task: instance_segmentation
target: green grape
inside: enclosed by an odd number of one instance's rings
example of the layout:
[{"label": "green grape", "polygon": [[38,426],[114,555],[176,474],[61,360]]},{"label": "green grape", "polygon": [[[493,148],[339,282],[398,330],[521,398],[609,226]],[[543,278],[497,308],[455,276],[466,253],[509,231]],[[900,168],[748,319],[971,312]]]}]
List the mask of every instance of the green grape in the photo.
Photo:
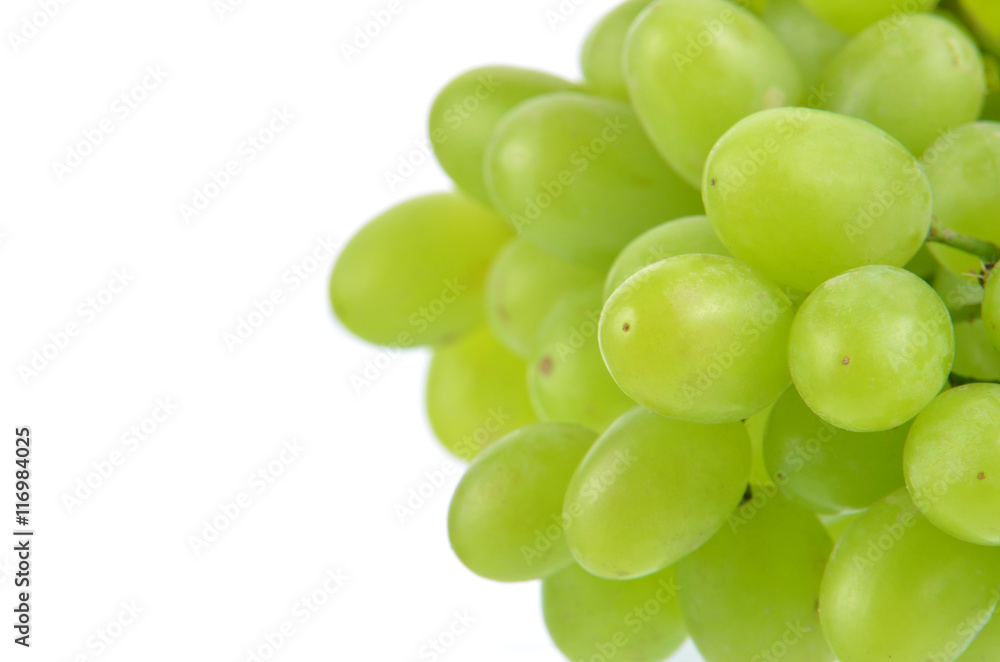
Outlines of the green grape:
[{"label": "green grape", "polygon": [[806,404],[824,420],[840,428],[858,432],[872,432],[894,428],[913,418],[939,393],[950,372],[954,355],[954,335],[947,309],[931,287],[912,273],[896,267],[872,266],[855,269],[830,280],[811,293],[796,315],[789,338],[788,355],[793,381]]},{"label": "green grape", "polygon": [[536,342],[538,330],[544,318],[558,299],[568,291],[600,282],[601,272],[570,263],[545,251],[520,236],[510,242],[497,256],[488,272],[485,292],[487,321],[495,334],[509,349],[524,357],[528,357]]},{"label": "green grape", "polygon": [[1000,594],[1000,550],[962,542],[937,529],[921,515],[903,488],[878,502],[854,521],[840,538],[827,565],[820,593],[820,617],[827,639],[841,662],[923,662],[955,659],[969,644],[990,616]]},{"label": "green grape", "polygon": [[723,0],[661,0],[642,13],[630,31],[625,50],[625,75],[632,103],[640,120],[664,159],[693,185],[699,185],[707,156],[718,139],[737,121],[762,109],[798,103],[802,95],[801,77],[792,56],[764,24],[750,12]]},{"label": "green grape", "polygon": [[581,69],[589,90],[600,95],[626,100],[628,96],[623,70],[623,53],[627,33],[637,16],[654,0],[626,0],[604,16],[588,35],[581,51]]},{"label": "green grape", "polygon": [[930,253],[925,244],[916,254],[904,267],[906,269],[917,275],[927,282],[931,282],[935,277],[937,273],[937,262]]},{"label": "green grape", "polygon": [[496,126],[509,111],[526,100],[547,93],[573,90],[577,86],[561,78],[533,70],[502,66],[492,66],[474,69],[464,73],[453,80],[439,93],[432,106],[429,121],[429,133],[434,152],[443,169],[460,188],[486,204],[490,203],[483,175],[483,164],[488,142]]},{"label": "green grape", "polygon": [[798,108],[763,111],[738,123],[717,143],[708,160],[703,188],[707,213],[720,239],[733,255],[778,281],[808,293],[826,280],[852,268],[873,264],[905,265],[916,254],[925,241],[932,219],[931,189],[916,159],[884,132],[863,121],[823,111]]},{"label": "green grape", "polygon": [[1000,613],[995,610],[993,616],[969,647],[955,662],[1000,662]]},{"label": "green grape", "polygon": [[598,578],[574,564],[542,581],[542,607],[546,626],[553,641],[566,657],[572,660],[612,659],[634,662],[660,662],[675,652],[687,638],[677,598],[678,588],[672,567],[639,579],[623,581]]},{"label": "green grape", "polygon": [[977,314],[984,297],[984,289],[977,278],[972,278],[959,275],[947,269],[940,269],[936,275],[932,284],[935,290],[944,302],[954,318],[967,317],[973,314]]},{"label": "green grape", "polygon": [[990,90],[985,98],[983,110],[981,114],[980,119],[984,121],[1000,122],[1000,91],[994,90]]},{"label": "green grape", "polygon": [[682,588],[681,606],[691,637],[706,660],[713,662],[742,662],[777,659],[787,662],[833,662],[834,658],[825,641],[820,627],[817,603],[824,566],[833,545],[824,528],[813,514],[775,493],[757,493],[756,485],[749,494],[758,497],[747,501],[707,543],[677,564],[677,581]]},{"label": "green grape", "polygon": [[605,301],[627,279],[644,268],[664,259],[684,254],[703,253],[729,256],[728,252],[716,236],[707,217],[702,215],[672,220],[652,228],[635,239],[624,248],[613,263],[605,281],[604,294]]},{"label": "green grape", "polygon": [[590,573],[611,579],[626,579],[645,576],[671,565],[702,545],[719,529],[744,494],[750,469],[751,451],[748,435],[742,423],[703,425],[666,418],[639,407],[618,419],[597,441],[578,468],[566,492],[563,514],[566,523],[566,539],[576,561]]},{"label": "green grape", "polygon": [[986,330],[985,324],[982,318],[968,318],[953,321],[956,345],[956,351],[952,374],[966,378],[981,381],[1000,381],[1000,353],[991,343]]},{"label": "green grape", "polygon": [[828,534],[835,542],[839,540],[848,527],[864,512],[862,511],[832,514],[817,514],[826,529]]},{"label": "green grape", "polygon": [[750,483],[761,485],[770,484],[774,482],[768,471],[764,457],[764,441],[770,417],[776,403],[772,403],[766,407],[748,418],[744,422],[747,431],[752,443],[752,457]]},{"label": "green grape", "polygon": [[526,367],[524,360],[510,353],[484,326],[476,332],[456,342],[436,348],[432,357],[427,379],[426,403],[429,420],[437,437],[450,452],[469,462],[487,445],[518,428],[536,422],[524,378]]},{"label": "green grape", "polygon": [[607,301],[600,322],[600,347],[608,368],[620,387],[636,401],[664,415],[693,422],[714,423],[741,421],[772,403],[790,382],[786,356],[788,333],[794,313],[792,301],[780,289],[737,260],[724,256],[697,254],[672,257],[639,271],[618,288]]},{"label": "green grape", "polygon": [[969,384],[943,392],[915,418],[906,443],[904,465],[907,484],[920,511],[935,525],[956,538],[981,545],[1000,546],[1000,384]]},{"label": "green grape", "polygon": [[793,56],[801,71],[806,88],[813,88],[820,79],[824,68],[836,52],[848,42],[848,36],[817,17],[803,6],[800,0],[770,0],[762,15],[762,20],[774,33]]},{"label": "green grape", "polygon": [[[929,152],[922,158],[933,193],[935,214],[942,225],[963,234],[996,243],[1000,241],[1000,225],[997,221],[997,211],[1000,207],[1000,122],[976,122],[956,129],[948,133],[949,147],[935,152],[933,161]],[[978,274],[982,268],[979,258],[942,244],[930,243],[927,248],[945,267],[958,274]]]},{"label": "green grape", "polygon": [[508,114],[498,126],[490,142],[485,161],[486,181],[494,205],[518,232],[545,249],[568,260],[605,269],[623,247],[639,234],[668,218],[703,212],[698,192],[683,181],[660,159],[627,103],[576,93],[557,93],[530,100]]},{"label": "green grape", "polygon": [[1000,350],[1000,277],[995,273],[988,279],[985,285],[981,310],[986,332],[994,348]]},{"label": "green grape", "polygon": [[1000,54],[1000,5],[994,0],[958,0],[963,16],[971,28],[986,48],[996,54]]},{"label": "green grape", "polygon": [[572,562],[563,532],[562,505],[568,483],[596,436],[592,431],[578,426],[550,423],[538,423],[521,428],[491,445],[475,459],[457,486],[448,512],[448,532],[453,550],[464,565],[479,576],[498,581],[513,582],[545,578]]},{"label": "green grape", "polygon": [[364,226],[342,250],[331,275],[329,293],[334,312],[345,327],[360,338],[376,344],[404,347],[442,343],[467,334],[483,322],[483,290],[486,271],[495,254],[511,237],[510,231],[496,215],[461,195],[445,193],[416,198],[393,207]]},{"label": "green grape", "polygon": [[941,136],[943,145],[951,141],[947,133],[950,128],[974,121],[979,117],[985,95],[983,62],[975,43],[959,28],[947,20],[930,14],[921,14],[907,18],[900,26],[887,30],[881,25],[872,26],[857,36],[834,56],[826,68],[821,84],[829,93],[823,108],[869,121],[899,140],[911,153],[919,155]]},{"label": "green grape", "polygon": [[855,34],[876,23],[879,28],[888,32],[904,24],[912,15],[931,11],[938,5],[938,0],[864,0],[800,0],[808,9],[831,25],[849,34]]},{"label": "green grape", "polygon": [[837,428],[824,421],[808,408],[794,388],[790,388],[779,399],[771,416],[764,444],[764,454],[766,465],[785,495],[794,501],[816,512],[833,513],[864,508],[905,484],[902,467],[903,450],[909,425],[905,425],[883,432],[853,432]]},{"label": "green grape", "polygon": [[528,390],[536,411],[542,419],[583,425],[599,432],[603,430],[622,414],[635,407],[635,403],[619,388],[609,373],[602,358],[597,336],[601,307],[600,286],[596,286],[568,293],[559,300],[544,320],[538,332],[536,347],[532,354],[528,372]]}]

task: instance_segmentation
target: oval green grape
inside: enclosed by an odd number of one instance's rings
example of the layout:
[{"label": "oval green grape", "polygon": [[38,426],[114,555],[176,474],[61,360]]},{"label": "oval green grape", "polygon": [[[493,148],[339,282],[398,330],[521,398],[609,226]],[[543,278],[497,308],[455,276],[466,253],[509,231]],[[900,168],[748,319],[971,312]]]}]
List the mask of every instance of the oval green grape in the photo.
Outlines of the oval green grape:
[{"label": "oval green grape", "polygon": [[601,95],[624,100],[628,100],[628,92],[624,77],[623,66],[624,47],[629,29],[641,12],[655,0],[626,0],[607,13],[589,33],[582,48],[580,64],[588,90]]},{"label": "oval green grape", "polygon": [[932,219],[931,189],[917,159],[884,132],[866,122],[828,112],[801,108],[767,110],[742,120],[721,138],[709,157],[703,187],[706,210],[720,239],[732,254],[782,284],[807,292],[826,280],[855,267],[871,264],[905,265],[924,244]]},{"label": "oval green grape", "polygon": [[605,305],[600,322],[600,347],[609,371],[623,391],[634,400],[666,416],[701,423],[739,422],[773,402],[790,383],[786,355],[788,333],[794,314],[792,300],[776,286],[736,259],[717,255],[695,254],[672,257],[637,272],[613,293]]},{"label": "oval green grape", "polygon": [[809,10],[831,25],[849,34],[855,34],[874,24],[879,24],[880,29],[890,31],[905,22],[911,15],[932,11],[937,5],[939,0],[907,0],[903,3],[898,0],[800,0]]},{"label": "oval green grape", "polygon": [[453,343],[436,348],[431,359],[426,386],[426,405],[430,424],[438,439],[451,453],[469,462],[485,447],[516,429],[537,421],[528,394],[524,376],[526,369],[525,361],[508,350],[485,327]]},{"label": "oval green grape", "polygon": [[488,579],[505,582],[526,581],[545,578],[573,561],[566,544],[561,516],[563,497],[571,477],[596,436],[591,430],[577,426],[548,423],[539,423],[521,428],[493,444],[478,456],[460,481],[452,498],[448,515],[448,532],[453,550],[464,565],[473,572]]},{"label": "oval green grape", "polygon": [[546,93],[573,90],[577,86],[561,78],[538,71],[506,66],[488,66],[467,71],[448,83],[439,93],[432,106],[429,119],[429,133],[433,150],[441,166],[458,187],[484,204],[490,204],[483,174],[483,165],[488,142],[498,123],[511,110],[524,101]]},{"label": "oval green grape", "polygon": [[956,345],[955,359],[952,370],[953,376],[984,382],[1000,382],[1000,353],[990,341],[984,320],[980,318],[966,318],[953,321]]},{"label": "oval green grape", "polygon": [[611,579],[628,579],[650,574],[671,565],[699,547],[716,532],[739,501],[746,488],[751,462],[750,440],[742,423],[703,425],[666,418],[639,407],[621,417],[600,437],[578,468],[566,492],[563,514],[568,544],[578,564],[593,574]]},{"label": "oval green grape", "polygon": [[953,329],[947,308],[931,287],[914,274],[896,267],[872,266],[852,270],[825,283],[808,297],[796,315],[789,338],[788,355],[793,381],[806,404],[823,419],[837,427],[856,432],[871,432],[896,428],[911,419],[934,399],[946,382],[952,366],[955,350]]},{"label": "oval green grape", "polygon": [[833,57],[850,39],[847,35],[816,16],[802,5],[801,0],[769,0],[762,13],[762,20],[774,33],[793,56],[802,74],[805,88],[811,89],[818,83],[827,64]]},{"label": "oval green grape", "polygon": [[1000,597],[1000,549],[969,544],[940,531],[921,515],[903,488],[872,506],[849,526],[839,540],[828,563],[820,592],[820,618],[828,641],[841,662],[926,662],[930,660],[952,660],[960,654],[985,624]]},{"label": "oval green grape", "polygon": [[548,94],[524,103],[504,117],[492,137],[485,160],[486,182],[495,207],[519,233],[557,256],[592,267],[606,268],[629,241],[665,219],[703,212],[698,192],[686,183],[663,162],[643,132],[630,106],[619,101],[577,93]]},{"label": "oval green grape", "polygon": [[500,217],[459,194],[444,193],[416,198],[393,207],[364,226],[343,249],[331,273],[329,293],[334,312],[347,329],[359,337],[375,344],[405,347],[442,343],[469,333],[483,322],[483,290],[486,271],[495,254],[512,236]]},{"label": "oval green grape", "polygon": [[686,639],[686,632],[677,598],[679,590],[672,567],[639,579],[621,581],[597,577],[573,565],[542,581],[542,606],[545,623],[552,640],[564,655],[571,660],[616,659],[634,662],[658,662],[667,658],[677,650]]}]

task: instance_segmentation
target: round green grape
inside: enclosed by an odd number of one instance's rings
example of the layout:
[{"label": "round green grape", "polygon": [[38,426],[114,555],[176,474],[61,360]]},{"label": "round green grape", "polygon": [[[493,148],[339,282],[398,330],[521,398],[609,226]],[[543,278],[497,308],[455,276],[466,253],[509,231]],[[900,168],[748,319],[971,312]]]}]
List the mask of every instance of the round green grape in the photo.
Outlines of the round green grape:
[{"label": "round green grape", "polygon": [[840,428],[858,433],[893,429],[911,419],[933,400],[948,379],[954,356],[954,334],[947,308],[931,287],[917,276],[900,268],[885,266],[871,266],[852,270],[826,282],[810,294],[796,315],[789,338],[788,355],[792,378],[804,402],[824,420]]},{"label": "round green grape", "polygon": [[750,440],[742,423],[703,425],[666,418],[639,407],[618,419],[598,440],[578,468],[566,492],[563,512],[567,541],[577,563],[593,574],[611,579],[626,579],[644,576],[670,566],[706,542],[724,522],[745,491],[751,463]]},{"label": "round green grape", "polygon": [[679,590],[672,567],[639,579],[623,581],[599,578],[573,564],[542,582],[542,606],[545,623],[552,640],[564,655],[571,660],[612,659],[634,662],[658,662],[667,658],[677,650],[686,639],[686,633],[677,598]]},{"label": "round green grape", "polygon": [[815,512],[833,513],[864,508],[904,485],[902,464],[903,450],[909,425],[904,425],[887,431],[860,433],[839,429],[824,421],[808,408],[794,388],[790,388],[779,399],[772,413],[764,443],[764,456],[769,472],[787,497]]},{"label": "round green grape", "polygon": [[623,65],[623,54],[627,32],[637,17],[654,0],[626,0],[607,13],[589,33],[584,43],[581,54],[581,67],[588,90],[600,95],[627,100],[628,92],[624,78]]},{"label": "round green grape", "polygon": [[404,347],[442,343],[468,334],[483,322],[483,290],[486,271],[496,253],[512,236],[501,218],[459,194],[446,193],[424,196],[399,204],[368,223],[346,245],[338,258],[331,275],[329,293],[334,312],[348,330],[363,339],[376,344]]},{"label": "round green grape", "polygon": [[624,248],[613,263],[605,281],[604,294],[605,301],[627,279],[644,268],[664,259],[678,255],[700,253],[729,256],[728,252],[717,237],[707,217],[702,215],[672,220],[652,228],[635,239]]},{"label": "round green grape", "polygon": [[930,660],[953,660],[965,649],[989,618],[1000,595],[1000,549],[965,543],[937,529],[921,515],[904,488],[878,502],[853,522],[840,538],[827,565],[820,593],[820,613],[823,630],[840,662],[926,662]]},{"label": "round green grape", "polygon": [[483,176],[483,165],[487,145],[496,126],[507,113],[522,102],[545,93],[574,90],[576,86],[567,80],[541,72],[508,66],[492,66],[474,69],[464,73],[453,80],[439,93],[432,106],[429,121],[429,133],[434,152],[443,169],[461,189],[486,204],[490,203]]},{"label": "round green grape", "polygon": [[918,251],[926,239],[932,219],[931,188],[918,162],[903,146],[867,122],[819,110],[790,108],[765,111],[744,119],[721,138],[709,157],[703,187],[707,213],[720,239],[732,254],[779,282],[807,292],[844,271],[869,264],[905,265]]},{"label": "round green grape", "polygon": [[1000,382],[1000,354],[990,341],[983,318],[966,318],[953,321],[955,334],[956,350],[952,374],[967,379],[988,382]]},{"label": "round green grape", "polygon": [[430,423],[438,439],[451,453],[469,462],[486,446],[516,429],[537,421],[530,402],[524,377],[527,363],[501,345],[487,328],[483,328],[456,342],[436,348],[431,359],[426,388],[426,405]]},{"label": "round green grape", "polygon": [[[933,160],[929,158],[930,152],[924,155],[923,160],[934,198],[934,211],[941,225],[963,234],[995,243],[1000,242],[1000,225],[997,221],[997,211],[1000,207],[1000,122],[975,122],[958,128],[950,132],[947,137],[951,144],[947,149],[938,150]],[[927,248],[945,267],[958,274],[979,274],[982,268],[979,258],[942,244],[930,243]]]},{"label": "round green grape", "polygon": [[628,242],[665,219],[703,212],[698,192],[678,177],[659,157],[627,103],[578,93],[555,93],[525,102],[509,113],[498,126],[489,144],[485,162],[486,182],[495,207],[519,233],[545,249],[568,260],[605,269]]},{"label": "round green grape", "polygon": [[521,428],[491,445],[477,457],[459,483],[452,498],[448,515],[448,532],[453,550],[464,565],[473,572],[488,579],[506,582],[524,581],[545,578],[573,561],[566,544],[561,516],[563,497],[571,477],[596,436],[591,430],[577,426],[549,423],[539,423]]},{"label": "round green grape", "polygon": [[762,20],[774,33],[793,56],[802,74],[805,88],[812,89],[818,83],[826,65],[837,51],[841,49],[850,39],[847,35],[819,18],[804,7],[800,0],[770,0],[763,10]]},{"label": "round green grape", "polygon": [[855,34],[878,22],[880,28],[888,32],[897,28],[915,14],[932,11],[937,5],[939,0],[875,0],[800,0],[809,10],[831,25],[849,34]]},{"label": "round green grape", "polygon": [[600,285],[567,293],[558,301],[542,323],[537,336],[537,343],[530,360],[528,374],[528,390],[536,411],[542,419],[583,425],[600,432],[621,415],[635,406],[635,402],[622,392],[609,373],[602,358],[597,336],[601,307]]},{"label": "round green grape", "polygon": [[[749,499],[709,541],[677,564],[677,581],[682,588],[681,607],[691,636],[704,658],[713,662],[746,662],[770,657],[788,662],[833,662],[834,657],[825,641],[820,627],[817,603],[824,567],[833,545],[827,533],[814,515],[775,493],[761,493],[758,499]],[[748,496],[754,497],[757,490],[755,485]]]},{"label": "round green grape", "polygon": [[861,33],[835,55],[826,68],[820,85],[829,93],[823,108],[869,121],[899,140],[911,153],[919,155],[942,135],[945,144],[952,140],[946,134],[949,129],[976,120],[982,107],[985,91],[982,59],[974,42],[959,28],[946,19],[930,14],[918,14],[907,18],[897,27],[872,26]]},{"label": "round green grape", "polygon": [[792,301],[782,290],[736,259],[717,255],[695,254],[670,257],[636,273],[614,292],[606,304],[600,320],[600,344],[605,363],[620,387],[634,400],[666,416],[701,423],[739,422],[773,402],[790,382],[786,356],[788,333],[794,314]]},{"label": "round green grape", "polygon": [[956,538],[981,545],[1000,546],[1000,384],[969,384],[943,392],[916,417],[906,442],[904,465],[907,483],[914,500],[922,513],[935,525]]},{"label": "round green grape", "polygon": [[752,13],[725,0],[660,0],[642,13],[630,31],[625,48],[625,75],[631,101],[647,132],[665,160],[693,185],[699,186],[707,155],[718,139],[737,121],[762,109],[797,104],[802,96],[801,76],[791,55],[772,32]]},{"label": "round green grape", "polygon": [[519,237],[510,242],[497,256],[488,272],[485,291],[487,320],[494,333],[510,350],[526,358],[537,343],[538,330],[543,320],[558,299],[569,291],[599,282],[602,274],[597,271],[568,262],[541,249],[531,242]]}]

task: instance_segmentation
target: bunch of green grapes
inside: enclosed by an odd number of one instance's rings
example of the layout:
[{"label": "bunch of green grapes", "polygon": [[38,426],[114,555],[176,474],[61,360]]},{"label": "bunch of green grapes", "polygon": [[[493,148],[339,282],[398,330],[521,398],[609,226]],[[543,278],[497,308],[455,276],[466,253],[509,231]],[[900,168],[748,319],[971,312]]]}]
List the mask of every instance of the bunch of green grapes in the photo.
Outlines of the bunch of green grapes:
[{"label": "bunch of green grapes", "polygon": [[445,85],[431,108],[429,130],[434,153],[455,190],[414,198],[378,215],[345,246],[330,276],[330,304],[343,326],[364,341],[399,351],[423,346],[431,355],[426,384],[426,419],[443,449],[469,465],[451,497],[446,530],[456,557],[471,573],[496,582],[540,582],[543,619],[556,648],[571,662],[661,662],[690,638],[706,662],[1000,662],[1000,420],[1000,76],[1000,3],[985,0],[856,0],[624,0],[595,26],[582,46],[580,82],[519,67],[472,68]]}]

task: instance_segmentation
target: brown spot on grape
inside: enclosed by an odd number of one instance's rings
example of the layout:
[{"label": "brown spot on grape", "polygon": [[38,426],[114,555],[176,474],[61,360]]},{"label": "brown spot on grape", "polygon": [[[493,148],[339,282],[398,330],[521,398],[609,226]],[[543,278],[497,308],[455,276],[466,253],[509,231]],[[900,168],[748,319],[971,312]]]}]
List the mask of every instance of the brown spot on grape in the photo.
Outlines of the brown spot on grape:
[{"label": "brown spot on grape", "polygon": [[539,365],[539,370],[542,374],[546,376],[552,373],[553,367],[553,362],[550,356],[545,356],[540,360]]},{"label": "brown spot on grape", "polygon": [[711,178],[710,183],[713,187],[714,186],[716,182],[715,178]]},{"label": "brown spot on grape", "polygon": [[984,472],[980,472],[977,477],[978,477],[979,480],[984,480],[985,478],[985,474]]},{"label": "brown spot on grape", "polygon": [[844,357],[842,361],[842,364],[845,365],[849,365],[850,361],[850,358],[848,357]]},{"label": "brown spot on grape", "polygon": [[630,323],[626,322],[625,322],[622,327],[623,332],[629,332],[630,330]]}]

